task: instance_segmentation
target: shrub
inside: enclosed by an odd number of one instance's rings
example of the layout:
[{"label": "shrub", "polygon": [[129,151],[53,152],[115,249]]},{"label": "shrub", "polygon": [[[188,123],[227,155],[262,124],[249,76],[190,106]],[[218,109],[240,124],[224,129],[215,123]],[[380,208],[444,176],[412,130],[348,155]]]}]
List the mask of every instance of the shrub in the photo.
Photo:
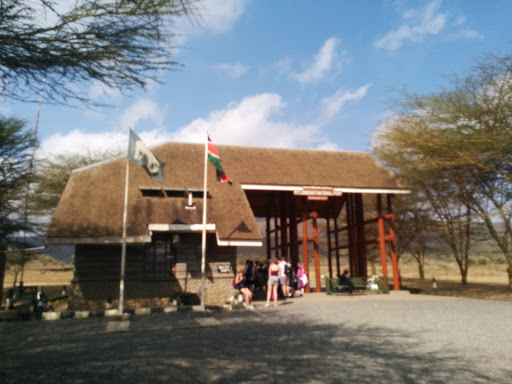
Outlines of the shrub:
[{"label": "shrub", "polygon": [[491,261],[487,256],[479,256],[476,261],[477,265],[486,265],[490,264],[490,260]]}]

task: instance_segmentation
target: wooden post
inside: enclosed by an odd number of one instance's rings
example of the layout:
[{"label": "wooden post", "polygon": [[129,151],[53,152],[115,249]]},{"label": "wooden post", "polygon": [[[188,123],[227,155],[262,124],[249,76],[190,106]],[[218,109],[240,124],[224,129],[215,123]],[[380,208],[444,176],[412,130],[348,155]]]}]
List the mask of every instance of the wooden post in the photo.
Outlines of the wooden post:
[{"label": "wooden post", "polygon": [[318,216],[317,212],[313,212],[309,215],[312,217],[313,230],[313,234],[312,238],[314,246],[314,254],[315,270],[316,286],[315,291],[320,294],[321,290],[321,283],[320,270],[319,247],[319,242],[318,225],[317,220]]},{"label": "wooden post", "polygon": [[366,245],[365,227],[364,218],[364,207],[362,193],[355,194],[355,211],[357,230],[357,261],[358,259],[357,267],[356,276],[363,277],[367,277]]},{"label": "wooden post", "polygon": [[274,256],[279,258],[280,254],[279,252],[280,250],[280,239],[278,230],[280,229],[280,223],[279,223],[277,215],[278,213],[277,208],[274,214],[274,248],[275,252]]},{"label": "wooden post", "polygon": [[347,217],[348,235],[349,257],[349,267],[351,276],[356,276],[356,272],[358,271],[357,248],[357,235],[355,215],[354,195],[350,193],[347,197],[346,207]]},{"label": "wooden post", "polygon": [[297,218],[295,210],[295,196],[291,196],[290,201],[289,211],[290,227],[289,225],[290,231],[290,256],[293,267],[298,263],[299,256],[298,247],[298,229]]},{"label": "wooden post", "polygon": [[267,260],[270,260],[271,258],[271,238],[270,221],[271,219],[270,214],[267,213],[266,222],[266,234],[267,254]]},{"label": "wooden post", "polygon": [[388,288],[387,283],[387,265],[386,246],[385,233],[384,220],[382,208],[382,198],[381,194],[378,194],[377,197],[378,224],[379,237],[378,239],[381,257],[382,272],[383,278],[383,288],[386,289]]},{"label": "wooden post", "polygon": [[289,244],[288,237],[288,216],[287,193],[281,193],[280,200],[279,208],[280,212],[280,222],[281,226],[280,230],[281,240],[281,254],[283,258],[288,258],[288,248]]},{"label": "wooden post", "polygon": [[[303,258],[303,263],[304,269],[307,273],[308,277],[310,280],[309,266],[308,243],[308,220],[307,213],[303,210],[302,217],[302,236]],[[308,284],[305,288],[305,292],[309,293],[310,292],[311,292],[310,288],[310,284]]]},{"label": "wooden post", "polygon": [[336,269],[337,275],[335,276],[339,276],[341,274],[340,269],[340,252],[339,237],[339,233],[338,222],[337,218],[334,218],[335,239],[336,253]]},{"label": "wooden post", "polygon": [[330,223],[330,218],[328,214],[327,221],[327,230],[328,250],[328,264],[329,274],[329,278],[333,278],[332,269],[332,251],[333,251],[331,243],[331,237],[332,233]]}]

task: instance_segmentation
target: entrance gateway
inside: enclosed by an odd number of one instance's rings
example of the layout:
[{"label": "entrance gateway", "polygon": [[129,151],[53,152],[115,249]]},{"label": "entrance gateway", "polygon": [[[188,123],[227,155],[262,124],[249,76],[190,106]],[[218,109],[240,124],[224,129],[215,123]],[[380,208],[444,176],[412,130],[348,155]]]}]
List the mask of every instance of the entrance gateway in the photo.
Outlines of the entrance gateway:
[{"label": "entrance gateway", "polygon": [[[399,290],[398,267],[396,253],[396,238],[393,226],[395,216],[392,212],[393,191],[379,190],[369,191],[320,186],[298,186],[294,187],[242,185],[256,217],[266,219],[266,256],[268,260],[274,256],[289,258],[294,265],[300,261],[300,250],[302,250],[302,262],[309,275],[314,271],[316,292],[321,292],[320,251],[320,236],[318,223],[319,219],[325,219],[326,225],[328,273],[329,278],[341,275],[341,250],[347,250],[350,276],[367,277],[367,245],[378,244],[384,287],[388,289]],[[376,211],[373,218],[365,218],[363,196],[365,192],[367,197],[375,199]],[[388,254],[392,265],[393,281],[388,284]],[[339,220],[340,215],[345,217],[344,225],[340,227]],[[311,264],[310,243],[314,251]],[[310,293],[310,284],[305,290]]]}]

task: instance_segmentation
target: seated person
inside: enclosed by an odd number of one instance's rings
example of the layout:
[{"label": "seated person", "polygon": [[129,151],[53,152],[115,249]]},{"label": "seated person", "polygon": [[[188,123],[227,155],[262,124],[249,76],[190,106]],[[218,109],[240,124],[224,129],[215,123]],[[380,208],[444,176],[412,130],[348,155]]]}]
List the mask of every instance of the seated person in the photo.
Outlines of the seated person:
[{"label": "seated person", "polygon": [[344,270],[342,275],[339,275],[339,284],[348,287],[348,291],[351,295],[352,294],[355,288],[354,289],[354,285],[350,279],[349,271],[348,270]]},{"label": "seated person", "polygon": [[233,284],[235,288],[239,290],[239,292],[245,296],[246,303],[245,304],[245,308],[249,310],[253,310],[255,308],[252,304],[252,297],[253,295],[251,290],[247,287],[246,283],[245,272],[246,272],[245,267],[242,267],[237,274],[234,279]]}]

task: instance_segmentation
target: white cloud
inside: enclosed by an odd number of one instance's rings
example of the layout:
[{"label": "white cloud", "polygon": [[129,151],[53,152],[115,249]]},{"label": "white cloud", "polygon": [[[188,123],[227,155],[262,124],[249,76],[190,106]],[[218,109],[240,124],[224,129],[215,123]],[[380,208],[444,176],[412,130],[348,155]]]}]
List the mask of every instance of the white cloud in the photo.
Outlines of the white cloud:
[{"label": "white cloud", "polygon": [[417,42],[421,42],[427,35],[436,35],[445,27],[447,20],[447,14],[439,12],[441,0],[435,0],[428,4],[421,10],[409,10],[404,13],[403,18],[407,22],[394,30],[390,32],[375,42],[376,47],[385,49],[390,51],[394,51],[400,48],[406,41]]},{"label": "white cloud", "polygon": [[215,68],[219,70],[224,73],[230,77],[237,79],[241,77],[246,74],[249,70],[250,68],[249,66],[245,66],[238,62],[233,64],[223,63],[215,65]]},{"label": "white cloud", "polygon": [[223,144],[257,146],[290,148],[304,146],[309,146],[320,141],[318,127],[311,125],[304,125],[281,121],[278,117],[286,106],[279,94],[267,93],[244,98],[240,103],[232,103],[224,109],[213,111],[205,118],[197,119],[174,133],[171,138],[176,141],[193,142],[201,142],[207,130],[215,142]]},{"label": "white cloud", "polygon": [[224,33],[230,31],[243,13],[247,2],[246,0],[203,0],[195,5],[199,15],[197,19],[184,17],[177,21],[177,29],[186,35],[198,34],[207,31],[215,33]]},{"label": "white cloud", "polygon": [[480,39],[484,37],[477,31],[466,26],[466,16],[460,15],[451,17],[448,13],[443,13],[440,11],[442,0],[434,0],[426,5],[423,9],[418,10],[412,9],[407,10],[402,14],[403,24],[398,27],[377,40],[374,44],[377,48],[382,48],[392,52],[402,47],[406,42],[419,43],[429,36],[434,36],[439,34],[443,30],[447,32],[447,41]]},{"label": "white cloud", "polygon": [[244,12],[246,0],[204,0],[204,5],[206,9],[203,16],[206,28],[216,33],[222,33],[231,30],[234,24]]},{"label": "white cloud", "polygon": [[293,75],[300,83],[309,83],[321,81],[333,68],[340,68],[344,62],[349,60],[348,55],[346,51],[338,52],[337,47],[340,41],[336,38],[331,36],[323,45],[314,58],[311,66],[302,72]]},{"label": "white cloud", "polygon": [[120,128],[126,128],[130,127],[135,130],[141,120],[149,119],[152,124],[158,128],[162,128],[165,115],[165,110],[159,107],[157,103],[148,99],[140,99],[129,107],[120,117]]},{"label": "white cloud", "polygon": [[322,112],[319,117],[318,125],[324,125],[328,123],[335,115],[337,115],[347,102],[354,101],[356,102],[361,100],[365,96],[372,84],[369,83],[355,90],[348,90],[344,91],[340,89],[332,95],[321,100],[322,108]]},{"label": "white cloud", "polygon": [[448,39],[453,41],[464,40],[478,40],[483,39],[483,35],[481,34],[477,31],[470,28],[463,28],[448,35]]},{"label": "white cloud", "polygon": [[128,131],[124,132],[118,130],[114,132],[87,133],[77,129],[64,134],[60,133],[55,134],[43,140],[37,152],[37,157],[43,157],[61,154],[72,154],[92,150],[101,152],[114,151],[119,151],[127,146]]},{"label": "white cloud", "polygon": [[150,146],[164,143],[170,140],[170,136],[163,133],[163,126],[166,110],[153,101],[148,99],[140,99],[129,107],[118,116],[113,117],[110,123],[113,128],[102,132],[90,133],[78,128],[64,134],[58,133],[44,139],[41,143],[38,153],[38,157],[60,154],[70,154],[85,151],[113,152],[124,151],[127,145],[128,129],[130,127],[137,132],[146,145]]},{"label": "white cloud", "polygon": [[[45,156],[66,153],[74,153],[85,150],[104,151],[125,151],[127,143],[127,128],[132,127],[148,147],[172,141],[181,142],[203,142],[207,130],[215,143],[221,144],[290,148],[314,148],[328,150],[339,149],[336,145],[328,141],[322,130],[322,125],[318,123],[305,124],[288,121],[282,117],[286,111],[286,104],[280,95],[273,93],[264,93],[246,97],[238,102],[232,102],[224,108],[213,111],[203,118],[196,119],[187,125],[173,131],[166,131],[163,125],[165,110],[151,100],[142,99],[133,104],[118,117],[114,117],[112,124],[116,127],[103,132],[87,133],[83,130],[76,129],[65,134],[59,133],[43,140],[38,155]],[[326,121],[340,110],[346,102],[361,100],[371,85],[367,84],[356,90],[340,91],[322,101],[323,116],[318,120]]]}]

